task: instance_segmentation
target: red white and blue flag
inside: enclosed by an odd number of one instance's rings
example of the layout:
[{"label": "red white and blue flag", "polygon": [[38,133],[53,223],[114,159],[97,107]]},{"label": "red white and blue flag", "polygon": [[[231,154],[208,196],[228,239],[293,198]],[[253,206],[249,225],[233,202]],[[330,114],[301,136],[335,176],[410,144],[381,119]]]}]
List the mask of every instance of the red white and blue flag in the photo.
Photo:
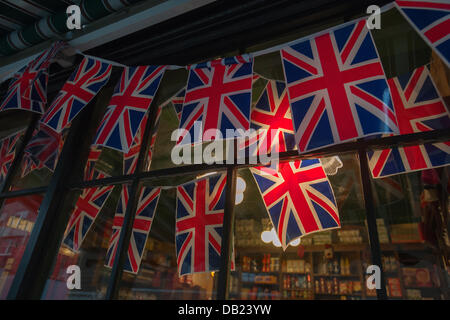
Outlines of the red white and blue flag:
[{"label": "red white and blue flag", "polygon": [[[434,84],[428,69],[424,65],[405,75],[390,79],[388,81],[397,117],[400,134],[409,134],[434,130],[450,128],[450,121],[449,114],[442,98],[439,94]],[[374,178],[383,177],[401,173],[414,171],[443,166],[450,164],[450,142],[443,142],[439,143],[427,144],[415,146],[402,147],[368,152],[369,163],[372,174]]]},{"label": "red white and blue flag", "polygon": [[288,96],[285,83],[280,81],[271,80],[267,82],[266,86],[251,112],[251,128],[256,130],[255,134],[251,136],[244,144],[254,150],[256,154],[267,154],[271,152],[283,152],[296,149],[295,137]]},{"label": "red white and blue flag", "polygon": [[39,127],[35,131],[33,136],[25,148],[25,152],[30,159],[34,162],[36,168],[41,168],[46,167],[52,171],[56,168],[58,158],[63,146],[63,133],[59,133],[50,128],[43,123],[39,123]]},{"label": "red white and blue flag", "polygon": [[[123,172],[126,176],[132,174],[136,172],[138,158],[142,143],[145,129],[148,119],[148,114],[145,114],[137,134],[129,151],[124,155],[123,160]],[[154,145],[156,141],[157,134],[162,107],[162,105],[158,107],[156,117],[155,124],[152,130],[150,145],[148,151],[146,165],[145,171],[150,169],[153,152]]]},{"label": "red white and blue flag", "polygon": [[14,75],[9,85],[8,90],[0,106],[0,111],[15,109],[19,109],[31,111],[39,113],[44,113],[44,109],[47,99],[48,68],[56,55],[66,44],[63,42],[56,42],[48,49],[44,51],[35,59],[16,73]]},{"label": "red white and blue flag", "polygon": [[10,167],[14,159],[15,155],[16,145],[23,133],[23,130],[13,134],[1,139],[0,142],[0,185],[2,184],[6,177]]},{"label": "red white and blue flag", "polygon": [[221,250],[223,221],[225,200],[226,174],[218,175],[187,183],[177,187],[176,224],[176,246],[178,269],[179,275],[216,271],[219,270]]},{"label": "red white and blue flag", "polygon": [[71,122],[79,113],[95,96],[108,81],[112,70],[112,65],[98,60],[94,58],[85,57],[82,61],[77,70],[74,71],[61,90],[43,117],[41,121],[58,132],[60,132],[70,124]]},{"label": "red white and blue flag", "polygon": [[438,54],[446,64],[450,68],[450,2],[447,0],[422,0],[418,1],[412,0],[396,0],[396,4],[398,9],[428,44],[435,49]]},{"label": "red white and blue flag", "polygon": [[159,86],[165,70],[165,66],[140,66],[136,67],[125,67],[120,80],[116,87],[108,108],[99,127],[93,144],[108,147],[126,153],[128,152],[136,135],[142,121],[151,104]]},{"label": "red white and blue flag", "polygon": [[[228,58],[214,61],[194,66],[190,68],[189,75],[179,128],[187,130],[190,135],[190,140],[187,134],[182,134],[177,142],[184,144],[200,143],[200,139],[204,141],[209,141],[214,140],[217,136],[207,137],[203,138],[203,134],[208,130],[219,130],[222,136],[225,137],[227,129],[242,129],[245,131],[249,129],[250,121],[251,96],[253,72],[253,61],[248,57],[240,57]],[[195,132],[194,122],[201,122],[202,126],[202,132]]]},{"label": "red white and blue flag", "polygon": [[[114,187],[113,184],[109,186],[96,187],[84,189],[77,201],[71,215],[63,240],[63,244],[73,251],[78,252],[82,245],[82,243],[106,202]],[[101,179],[106,177],[104,173],[95,172],[94,177],[96,179]]]},{"label": "red white and blue flag", "polygon": [[271,220],[284,250],[294,240],[310,233],[337,228],[341,228],[338,211],[334,195],[329,181],[319,160],[314,159],[280,163],[277,170],[270,167],[260,167],[250,168],[256,181]]},{"label": "red white and blue flag", "polygon": [[94,176],[94,170],[96,163],[98,160],[102,152],[102,148],[97,146],[91,146],[90,150],[86,164],[84,172],[84,180],[92,180]]},{"label": "red white and blue flag", "polygon": [[284,71],[287,84],[298,148],[300,153],[362,137],[382,133],[390,133],[397,132],[396,120],[384,72],[371,35],[364,19],[308,40],[301,41],[281,50]]},{"label": "red white and blue flag", "polygon": [[[136,212],[129,246],[127,252],[127,257],[124,266],[124,271],[136,274],[138,273],[145,247],[157,206],[160,195],[161,188],[143,187],[141,191]],[[108,248],[106,259],[106,266],[112,268],[117,251],[117,247],[122,229],[127,205],[128,205],[130,186],[123,186],[115,216],[113,222],[113,229]]]}]

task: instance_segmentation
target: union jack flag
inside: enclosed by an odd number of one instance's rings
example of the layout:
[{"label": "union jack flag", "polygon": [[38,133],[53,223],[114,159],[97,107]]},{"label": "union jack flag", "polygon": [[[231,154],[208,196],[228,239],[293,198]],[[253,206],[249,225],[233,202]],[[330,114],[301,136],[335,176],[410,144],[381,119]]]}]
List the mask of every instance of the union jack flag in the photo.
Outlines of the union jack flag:
[{"label": "union jack flag", "polygon": [[108,108],[98,129],[94,143],[96,145],[101,145],[127,153],[129,150],[144,116],[149,108],[158,88],[165,70],[165,66],[140,66],[136,67],[125,67],[120,80],[116,87]]},{"label": "union jack flag", "polygon": [[[414,70],[413,72],[406,75],[390,79],[388,81],[397,117],[400,134],[408,134],[429,131],[439,129],[445,129],[450,127],[450,121],[449,114],[445,105],[435,86],[428,70],[424,65]],[[418,146],[412,146],[395,148],[368,152],[369,164],[374,178],[382,177],[407,172],[422,170],[428,168],[443,166],[450,164],[450,142],[441,142],[443,143],[426,144]]]},{"label": "union jack flag", "polygon": [[14,159],[15,155],[16,145],[23,133],[23,129],[22,131],[15,133],[4,138],[0,142],[0,186],[6,177],[10,167]]},{"label": "union jack flag", "polygon": [[[124,266],[124,271],[136,274],[138,273],[145,247],[146,242],[149,234],[159,198],[161,189],[159,188],[143,187],[140,194],[138,205],[133,226],[132,234],[127,252],[127,257]],[[109,243],[106,259],[106,266],[112,268],[117,251],[117,247],[122,229],[124,218],[129,197],[129,190],[130,186],[123,186],[113,223],[113,231]]]},{"label": "union jack flag", "polygon": [[46,95],[48,79],[48,68],[56,54],[66,45],[64,42],[56,42],[48,49],[42,52],[37,58],[33,60],[14,75],[2,104],[0,106],[0,111],[14,109],[20,109],[27,110],[39,113],[44,113],[44,107],[47,101]]},{"label": "union jack flag", "polygon": [[[224,138],[226,135],[226,129],[243,129],[244,131],[249,129],[249,120],[250,116],[253,63],[250,59],[248,61],[238,57],[239,64],[234,58],[230,61],[224,59],[217,60],[190,68],[189,75],[179,128],[187,130],[191,136],[189,140],[186,132],[180,136],[178,143],[182,144],[213,140],[215,136],[202,138],[203,133],[210,129],[215,130],[219,130]],[[194,123],[197,121],[202,123],[202,132],[193,133],[195,128]]]},{"label": "union jack flag", "polygon": [[35,163],[27,153],[24,153],[23,160],[21,177],[23,178],[25,176],[35,170],[39,170],[43,168],[45,164],[41,163]]},{"label": "union jack flag", "polygon": [[94,176],[94,172],[95,165],[100,156],[102,152],[102,148],[97,146],[91,146],[90,150],[86,164],[84,172],[84,180],[92,180]]},{"label": "union jack flag", "polygon": [[[114,186],[107,186],[84,189],[77,201],[73,210],[68,224],[66,230],[63,241],[63,244],[73,251],[78,252],[81,247],[82,243],[108,198]],[[97,179],[101,179],[106,177],[104,173],[95,172],[94,177]]]},{"label": "union jack flag", "polygon": [[343,27],[338,28],[333,31],[309,40],[305,40],[281,50],[284,71],[287,82],[297,144],[301,153],[307,151],[353,139],[379,133],[389,133],[397,131],[396,120],[384,72],[370,33],[366,26],[365,19]]},{"label": "union jack flag", "polygon": [[44,166],[53,171],[56,166],[58,158],[63,146],[63,133],[58,133],[52,129],[48,127],[42,123],[40,123],[38,128],[36,129],[32,138],[25,148],[25,152],[34,163],[37,168],[41,168]]},{"label": "union jack flag", "polygon": [[176,246],[178,269],[179,275],[216,271],[219,270],[222,238],[222,231],[225,197],[226,174],[222,174],[185,184],[177,187],[176,226]]},{"label": "union jack flag", "polygon": [[340,222],[334,194],[328,179],[319,160],[314,159],[310,160],[296,161],[286,163],[280,163],[278,171],[270,167],[260,167],[250,168],[256,181],[271,220],[284,250],[294,240],[310,233],[337,228],[340,228]]},{"label": "union jack flag", "polygon": [[435,49],[438,54],[446,64],[450,68],[450,4],[448,0],[422,0],[418,1],[410,0],[396,0],[397,8],[416,30],[420,35],[431,47]]},{"label": "union jack flag", "polygon": [[251,128],[258,131],[253,135],[240,147],[255,145],[254,151],[258,154],[266,154],[270,152],[282,152],[295,149],[295,134],[293,127],[289,101],[286,89],[284,82],[269,80],[264,90],[252,110],[251,115]]},{"label": "union jack flag", "polygon": [[[138,131],[138,132],[128,153],[124,154],[123,163],[123,171],[125,175],[133,174],[136,171],[137,163],[142,142],[146,125],[148,120],[148,114],[145,115]],[[146,166],[146,171],[150,168],[154,145],[156,140],[159,121],[160,116],[162,108],[162,105],[158,107],[156,117],[155,124],[152,131],[152,135],[148,152]]]},{"label": "union jack flag", "polygon": [[78,68],[67,81],[43,117],[41,121],[58,132],[61,132],[95,96],[107,82],[111,73],[112,65],[100,61],[93,58],[85,57],[82,61]]}]

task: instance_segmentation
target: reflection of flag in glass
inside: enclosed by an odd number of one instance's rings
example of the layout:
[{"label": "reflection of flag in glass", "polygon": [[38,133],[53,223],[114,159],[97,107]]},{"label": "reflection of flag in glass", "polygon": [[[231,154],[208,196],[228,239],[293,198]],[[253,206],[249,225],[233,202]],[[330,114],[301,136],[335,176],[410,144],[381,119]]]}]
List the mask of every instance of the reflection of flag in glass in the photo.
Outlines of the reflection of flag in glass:
[{"label": "reflection of flag in glass", "polygon": [[450,66],[450,2],[447,0],[422,0],[418,1],[412,0],[396,0],[396,4],[400,11],[428,44],[430,44],[437,52],[449,68]]},{"label": "reflection of flag in glass", "polygon": [[13,161],[15,156],[15,152],[17,143],[22,135],[23,131],[20,131],[4,138],[0,139],[0,185],[2,184],[7,175],[9,169]]},{"label": "reflection of flag in glass", "polygon": [[[187,130],[190,134],[190,141],[188,141],[181,136],[179,142],[183,144],[187,143],[200,142],[194,140],[194,124],[197,120],[202,122],[202,132],[198,134],[199,139],[208,130],[219,130],[224,138],[226,135],[226,129],[239,129],[248,130],[250,116],[253,62],[242,57],[234,57],[210,62],[205,64],[195,66],[190,69],[188,82],[185,95],[179,128]],[[212,139],[203,139],[203,141],[213,140]]]},{"label": "reflection of flag in glass", "polygon": [[36,58],[16,73],[11,81],[6,94],[0,106],[0,111],[12,109],[18,109],[27,110],[39,113],[44,113],[44,107],[47,101],[47,98],[48,68],[56,54],[65,46],[64,42],[59,41],[55,43],[48,49],[43,52]]},{"label": "reflection of flag in glass", "polygon": [[[124,266],[124,271],[132,273],[138,273],[145,247],[146,242],[149,234],[159,198],[161,189],[159,188],[143,187],[141,191],[139,199],[129,246],[127,252],[127,257]],[[123,186],[113,223],[113,229],[108,248],[106,259],[106,266],[112,268],[117,251],[117,247],[122,229],[123,223],[125,216],[126,208],[128,204],[130,186]]]},{"label": "reflection of flag in glass", "polygon": [[67,127],[78,114],[95,96],[107,82],[111,73],[112,65],[100,61],[93,58],[85,57],[64,85],[47,111],[44,115],[41,121],[58,132]]},{"label": "reflection of flag in glass", "polygon": [[[81,247],[82,243],[108,198],[114,186],[110,186],[96,187],[84,189],[77,201],[73,210],[64,236],[63,243],[65,245],[73,251],[78,252]],[[93,177],[96,179],[101,179],[106,177],[103,173],[95,172]]]},{"label": "reflection of flag in glass", "polygon": [[[144,134],[148,119],[148,114],[146,114],[143,119],[137,134],[128,152],[124,154],[123,163],[123,174],[127,175],[135,173],[140,150],[143,139]],[[146,166],[146,171],[150,168],[152,157],[154,145],[156,141],[157,134],[159,123],[159,119],[161,114],[162,106],[158,106],[157,111],[156,118],[154,126],[152,130],[150,145],[148,151]]]},{"label": "reflection of flag in glass", "polygon": [[95,165],[101,154],[102,150],[102,148],[98,146],[91,146],[86,165],[84,173],[84,180],[92,180],[94,173],[94,171]]},{"label": "reflection of flag in glass", "polygon": [[162,108],[163,107],[168,104],[171,103],[177,115],[179,121],[181,119],[183,104],[185,93],[186,88],[184,87],[181,89],[176,93],[168,100],[164,103],[162,104]]},{"label": "reflection of flag in glass", "polygon": [[285,83],[280,81],[270,80],[253,108],[251,112],[251,128],[258,131],[245,142],[245,146],[256,144],[254,149],[257,154],[266,154],[272,151],[281,152],[295,149],[295,137],[286,87]]},{"label": "reflection of flag in glass", "polygon": [[[428,69],[424,65],[414,70],[412,73],[394,78],[388,81],[397,117],[400,134],[408,134],[433,130],[450,128],[450,120],[448,112],[443,101],[435,87]],[[407,172],[442,166],[450,164],[450,142],[443,142],[441,143],[427,144],[416,146],[409,146],[368,152],[369,164],[374,178]]]},{"label": "reflection of flag in glass", "polygon": [[124,152],[128,152],[135,137],[142,121],[151,104],[156,93],[165,70],[165,66],[140,66],[136,67],[125,67],[120,80],[111,99],[107,110],[99,127],[93,145],[100,145]]},{"label": "reflection of flag in glass", "polygon": [[278,170],[268,167],[256,167],[251,169],[263,199],[272,222],[283,248],[285,250],[291,241],[310,233],[341,227],[335,199],[331,186],[319,160],[313,159],[279,164]]},{"label": "reflection of flag in glass", "polygon": [[40,122],[38,129],[36,129],[32,138],[26,147],[25,152],[38,168],[46,167],[53,172],[56,167],[58,158],[63,146],[63,133],[58,133],[44,124]]},{"label": "reflection of flag in glass", "polygon": [[[177,188],[176,243],[178,270],[180,276],[187,274],[216,271],[219,270],[222,238],[222,233],[225,197],[226,174],[220,174],[215,176],[184,184]],[[232,268],[235,266],[232,261]]]},{"label": "reflection of flag in glass", "polygon": [[296,134],[296,140],[300,152],[311,150],[353,139],[379,133],[391,133],[397,131],[396,121],[383,69],[370,33],[366,26],[365,19],[344,27],[338,27],[331,32],[296,44],[282,49],[281,53],[289,95]]}]

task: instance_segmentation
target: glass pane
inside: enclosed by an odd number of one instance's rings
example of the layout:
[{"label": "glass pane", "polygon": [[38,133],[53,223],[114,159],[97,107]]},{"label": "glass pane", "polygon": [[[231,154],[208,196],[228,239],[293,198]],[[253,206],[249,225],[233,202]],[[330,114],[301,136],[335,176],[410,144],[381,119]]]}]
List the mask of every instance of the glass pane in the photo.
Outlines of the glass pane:
[{"label": "glass pane", "polygon": [[[103,186],[90,188],[75,192],[66,205],[65,214],[70,214],[70,218],[52,271],[42,296],[43,299],[71,300],[80,299],[101,299],[105,297],[107,285],[110,277],[110,269],[105,266],[109,240],[112,234],[112,229],[116,208],[120,194],[120,186]],[[73,264],[79,267],[81,279],[80,289],[69,290],[67,286],[68,277],[67,268]],[[76,284],[75,280],[70,283]]]},{"label": "glass pane", "polygon": [[393,299],[449,299],[448,270],[449,257],[448,216],[448,167],[445,167],[372,180],[376,202],[378,232],[383,254],[382,262],[386,277],[388,296]]},{"label": "glass pane", "polygon": [[24,197],[5,199],[0,210],[0,298],[5,300],[17,270],[31,233],[34,225],[43,196],[41,195],[32,195]]},{"label": "glass pane", "polygon": [[31,119],[31,114],[23,111],[10,110],[2,113],[0,116],[0,186],[6,178],[7,174],[10,169],[15,157],[17,148],[21,145],[23,136]]},{"label": "glass pane", "polygon": [[364,272],[370,252],[365,225],[365,214],[359,170],[359,163],[354,155],[347,154],[334,158],[321,159],[335,195],[341,224],[341,228],[309,234],[302,237],[300,241],[293,240],[284,252],[271,222],[255,180],[248,169],[239,170],[237,183],[235,237],[236,249],[236,271],[232,273],[232,279],[230,287],[230,297],[234,299],[356,299],[367,299],[364,278]]},{"label": "glass pane", "polygon": [[[178,275],[175,239],[176,189],[172,186],[193,180],[197,176],[190,175],[181,177],[173,177],[169,179],[161,179],[146,183],[143,187],[158,186],[171,186],[171,188],[162,188],[149,233],[144,245],[141,262],[137,272],[130,271],[124,272],[121,280],[119,296],[120,299],[137,299],[141,300],[148,299],[212,299],[215,295],[216,281],[218,273],[211,272],[190,274],[181,276]],[[136,234],[134,240],[137,245],[139,239]]]}]

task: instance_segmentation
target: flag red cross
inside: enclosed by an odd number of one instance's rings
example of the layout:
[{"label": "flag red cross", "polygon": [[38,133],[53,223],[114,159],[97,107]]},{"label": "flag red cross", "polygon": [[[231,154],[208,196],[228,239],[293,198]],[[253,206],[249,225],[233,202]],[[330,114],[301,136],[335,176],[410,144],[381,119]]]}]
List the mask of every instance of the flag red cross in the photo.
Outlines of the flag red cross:
[{"label": "flag red cross", "polygon": [[[365,21],[362,21],[357,24],[355,29],[340,54],[341,62],[338,62],[330,33],[320,36],[315,39],[318,54],[323,71],[323,75],[315,77],[309,80],[302,81],[289,87],[289,93],[291,100],[323,89],[327,90],[331,107],[340,138],[342,140],[347,140],[358,136],[358,130],[356,126],[346,89],[346,85],[363,79],[385,75],[379,61],[358,66],[352,67],[346,67],[344,71],[339,65],[346,63],[356,42],[365,28]],[[384,112],[388,114],[389,118],[395,123],[395,115],[391,112],[389,108],[375,98],[354,86],[350,86],[350,90],[352,94],[359,96]],[[301,149],[305,148],[308,140],[314,129],[314,125],[323,112],[326,106],[324,101],[322,100],[314,114],[300,142]],[[317,75],[319,74],[317,68],[297,58],[282,50],[283,57],[311,73]]]},{"label": "flag red cross", "polygon": [[[266,203],[275,203],[289,194],[294,207],[298,209],[303,208],[309,208],[310,206],[300,184],[327,178],[321,166],[302,169],[299,171],[294,172],[290,164],[286,163],[279,166],[278,176],[283,179],[284,182],[280,184],[275,188],[263,196]],[[311,210],[305,210],[297,213],[301,216],[301,220],[305,233],[320,229]],[[316,202],[328,211],[336,221],[340,221],[334,210],[323,200],[307,190],[305,190],[309,198]],[[279,230],[277,230],[278,235],[283,235],[283,228],[286,224],[282,222],[287,218],[286,215],[291,211],[287,209],[288,202],[285,198],[281,212],[280,221],[278,225]],[[274,170],[262,167],[261,171],[272,171]]]},{"label": "flag red cross", "polygon": [[207,115],[204,120],[203,131],[210,129],[217,129],[218,125],[220,109],[222,103],[233,113],[244,128],[248,125],[248,120],[242,115],[240,111],[226,94],[240,91],[248,87],[248,81],[251,81],[251,78],[247,78],[238,80],[233,80],[225,83],[224,78],[226,74],[230,74],[240,65],[236,64],[226,66],[221,64],[216,64],[212,70],[212,78],[210,82],[209,77],[202,68],[193,69],[192,72],[196,72],[197,76],[205,83],[210,85],[201,88],[195,89],[186,93],[184,104],[207,98]]},{"label": "flag red cross", "polygon": [[[156,68],[151,75],[147,76],[145,80],[141,80],[148,68],[142,66],[136,68],[135,75],[134,73],[129,84],[125,84],[126,77],[121,77],[121,88],[125,90],[117,94],[113,95],[109,105],[114,107],[110,117],[107,118],[109,123],[116,123],[123,113],[124,123],[130,123],[129,113],[124,112],[127,107],[137,108],[145,112],[147,111],[152,101],[152,99],[146,96],[142,97],[137,96],[133,93],[145,87],[149,82],[154,80],[155,75],[159,73],[163,67]],[[126,141],[132,141],[133,137],[130,126],[124,126],[124,129],[126,137]],[[107,137],[110,132],[109,130],[102,130],[96,141],[106,141]]]},{"label": "flag red cross", "polygon": [[[221,192],[217,192],[214,199],[209,204],[207,208],[207,200],[206,195],[208,191],[206,183],[207,179],[197,182],[193,202],[190,197],[181,186],[178,189],[181,195],[191,209],[194,214],[193,216],[177,221],[176,226],[177,232],[181,232],[185,230],[194,229],[194,231],[189,234],[180,251],[181,252],[185,252],[187,246],[192,238],[192,234],[194,234],[194,247],[192,247],[194,259],[194,272],[200,272],[205,270],[206,243],[205,239],[206,227],[212,225],[221,225],[223,222],[223,211],[211,213],[211,211],[220,199]],[[213,245],[217,252],[221,252],[221,245],[210,235],[208,236],[209,242]],[[182,257],[181,253],[178,258],[178,265],[180,265]],[[220,190],[221,190],[226,182],[224,178]]]}]

